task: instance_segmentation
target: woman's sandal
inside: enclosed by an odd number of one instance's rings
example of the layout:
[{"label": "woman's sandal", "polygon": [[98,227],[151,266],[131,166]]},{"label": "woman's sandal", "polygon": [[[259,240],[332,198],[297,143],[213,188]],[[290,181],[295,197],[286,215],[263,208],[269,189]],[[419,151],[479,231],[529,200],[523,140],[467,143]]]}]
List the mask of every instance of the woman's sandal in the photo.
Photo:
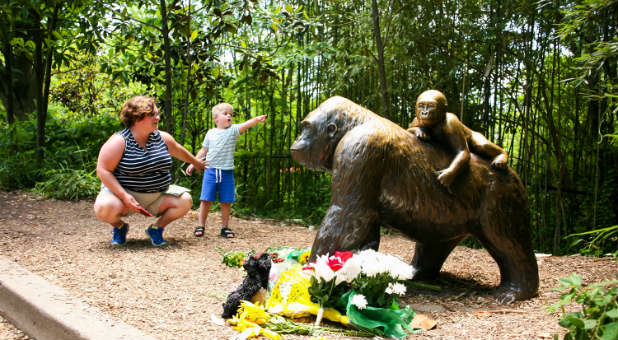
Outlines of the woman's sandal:
[{"label": "woman's sandal", "polygon": [[220,232],[220,236],[226,238],[235,238],[235,234],[232,230],[227,227],[223,227]]},{"label": "woman's sandal", "polygon": [[202,237],[204,236],[205,228],[202,226],[196,226],[194,230],[194,236],[197,237]]}]

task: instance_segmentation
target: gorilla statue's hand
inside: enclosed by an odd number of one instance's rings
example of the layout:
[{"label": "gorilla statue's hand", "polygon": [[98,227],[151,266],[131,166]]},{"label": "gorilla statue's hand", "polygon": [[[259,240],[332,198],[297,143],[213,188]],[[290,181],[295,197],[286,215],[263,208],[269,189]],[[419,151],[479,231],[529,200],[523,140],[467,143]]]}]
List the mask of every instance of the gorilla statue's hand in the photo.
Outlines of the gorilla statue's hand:
[{"label": "gorilla statue's hand", "polygon": [[502,170],[506,169],[507,165],[507,157],[502,154],[500,154],[493,159],[491,163],[491,166],[496,169]]},{"label": "gorilla statue's hand", "polygon": [[455,176],[455,175],[452,170],[447,169],[443,169],[445,170],[439,170],[438,173],[438,180],[444,187],[448,188],[450,193],[450,187],[454,180]]},{"label": "gorilla statue's hand", "polygon": [[430,137],[428,133],[421,128],[419,127],[414,127],[409,130],[414,134],[420,139],[424,141],[429,141],[430,139]]}]

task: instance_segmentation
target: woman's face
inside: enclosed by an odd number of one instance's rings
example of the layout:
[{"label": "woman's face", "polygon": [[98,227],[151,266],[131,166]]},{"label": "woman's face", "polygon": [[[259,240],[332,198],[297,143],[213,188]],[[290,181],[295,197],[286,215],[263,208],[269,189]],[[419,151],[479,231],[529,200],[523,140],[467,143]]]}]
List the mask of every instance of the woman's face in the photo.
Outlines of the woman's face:
[{"label": "woman's face", "polygon": [[153,108],[153,112],[150,114],[145,116],[137,123],[141,123],[146,126],[147,126],[153,130],[151,131],[157,130],[158,128],[158,124],[160,120],[160,114],[158,108],[155,103]]}]

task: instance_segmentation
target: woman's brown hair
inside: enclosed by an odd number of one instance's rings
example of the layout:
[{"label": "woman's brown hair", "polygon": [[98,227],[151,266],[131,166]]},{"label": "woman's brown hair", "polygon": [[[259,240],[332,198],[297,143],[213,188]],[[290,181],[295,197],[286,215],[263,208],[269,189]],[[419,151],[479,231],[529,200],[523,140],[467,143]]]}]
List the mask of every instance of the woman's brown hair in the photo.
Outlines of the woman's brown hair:
[{"label": "woman's brown hair", "polygon": [[135,96],[123,104],[120,114],[122,121],[123,125],[129,128],[133,126],[135,122],[142,119],[146,116],[152,116],[155,111],[155,100],[153,97],[141,96]]}]

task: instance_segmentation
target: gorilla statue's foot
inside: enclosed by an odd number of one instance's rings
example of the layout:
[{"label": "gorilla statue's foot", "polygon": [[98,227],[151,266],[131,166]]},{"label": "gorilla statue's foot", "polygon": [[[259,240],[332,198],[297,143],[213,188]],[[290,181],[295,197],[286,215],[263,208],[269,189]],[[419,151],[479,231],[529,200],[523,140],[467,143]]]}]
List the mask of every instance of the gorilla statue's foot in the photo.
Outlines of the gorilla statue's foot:
[{"label": "gorilla statue's foot", "polygon": [[510,304],[516,301],[529,299],[536,296],[536,291],[532,292],[529,292],[523,289],[519,286],[514,284],[506,284],[499,286],[495,292],[496,297],[496,301],[501,304]]}]

